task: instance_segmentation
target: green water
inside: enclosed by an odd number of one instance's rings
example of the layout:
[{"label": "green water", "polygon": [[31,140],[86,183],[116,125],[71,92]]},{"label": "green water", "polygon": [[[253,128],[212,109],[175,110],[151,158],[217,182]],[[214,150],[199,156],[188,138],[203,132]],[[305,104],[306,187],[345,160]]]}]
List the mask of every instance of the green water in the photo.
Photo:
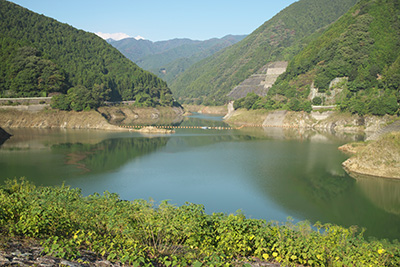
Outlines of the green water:
[{"label": "green water", "polygon": [[[186,202],[204,204],[208,213],[216,212],[233,213],[240,209],[249,217],[285,222],[290,215],[295,221],[306,220],[312,222],[333,223],[345,226],[356,225],[367,228],[366,235],[391,239],[400,239],[400,181],[372,178],[350,178],[340,166],[347,157],[336,147],[361,137],[312,132],[300,132],[296,130],[271,128],[261,129],[244,128],[243,130],[201,130],[185,129],[177,130],[175,134],[166,136],[156,135],[144,136],[136,133],[74,130],[22,130],[6,129],[14,135],[0,147],[0,183],[9,178],[24,176],[38,185],[60,185],[64,182],[68,185],[81,188],[84,195],[105,191],[116,192],[125,200],[141,199],[168,200],[174,204],[181,205]],[[198,117],[184,121],[182,125],[213,126],[224,125],[219,118]]]}]

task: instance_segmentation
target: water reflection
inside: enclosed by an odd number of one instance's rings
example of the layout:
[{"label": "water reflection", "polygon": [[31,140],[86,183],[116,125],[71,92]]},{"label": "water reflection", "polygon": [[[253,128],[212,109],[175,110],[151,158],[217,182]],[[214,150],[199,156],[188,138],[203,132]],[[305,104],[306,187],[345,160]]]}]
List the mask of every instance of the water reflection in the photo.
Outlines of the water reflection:
[{"label": "water reflection", "polygon": [[364,195],[375,205],[380,208],[388,212],[396,215],[400,215],[400,180],[375,177],[363,175],[356,174],[352,174],[352,177],[354,177],[358,186],[361,190]]},{"label": "water reflection", "polygon": [[104,140],[96,144],[70,143],[64,143],[52,145],[51,150],[56,153],[66,155],[66,164],[75,166],[82,171],[82,173],[90,172],[93,174],[111,171],[117,169],[136,157],[140,157],[153,152],[166,145],[169,139],[168,137],[161,137],[151,138],[137,137],[135,138],[126,138],[110,139]]},{"label": "water reflection", "polygon": [[0,148],[0,181],[10,178],[27,176],[31,180],[38,184],[49,185],[56,185],[75,177],[81,176],[87,173],[98,174],[98,173],[114,171],[134,158],[140,157],[153,152],[167,144],[169,137],[162,137],[146,138],[134,133],[116,133],[103,131],[79,130],[65,130],[59,129],[55,130],[47,129],[12,129],[13,137],[6,141]]},{"label": "water reflection", "polygon": [[272,127],[245,127],[240,130],[241,133],[249,134],[248,135],[261,137],[274,139],[275,140],[308,140],[312,142],[326,143],[328,142],[332,143],[345,142],[360,141],[364,140],[365,136],[364,134],[355,134],[337,133],[333,133],[328,130],[300,129],[294,128]]},{"label": "water reflection", "polygon": [[[13,130],[13,137],[0,146],[0,179],[26,176],[37,184],[50,185],[59,185],[63,182],[74,187],[80,187],[85,195],[106,190],[120,194],[122,199],[153,198],[157,201],[168,199],[179,205],[187,201],[205,205],[207,212],[234,212],[239,209],[252,218],[284,221],[288,215],[298,220],[320,221],[339,224],[344,226],[357,225],[368,228],[367,234],[379,237],[400,238],[400,199],[400,182],[384,179],[353,179],[342,169],[341,164],[347,157],[336,148],[347,142],[364,138],[356,135],[340,136],[323,131],[302,131],[284,128],[244,128],[240,130],[225,130],[177,129],[175,135],[147,137],[128,132],[121,133],[97,131],[67,130]],[[226,126],[219,119],[205,120],[201,114],[181,122],[185,126]]]}]

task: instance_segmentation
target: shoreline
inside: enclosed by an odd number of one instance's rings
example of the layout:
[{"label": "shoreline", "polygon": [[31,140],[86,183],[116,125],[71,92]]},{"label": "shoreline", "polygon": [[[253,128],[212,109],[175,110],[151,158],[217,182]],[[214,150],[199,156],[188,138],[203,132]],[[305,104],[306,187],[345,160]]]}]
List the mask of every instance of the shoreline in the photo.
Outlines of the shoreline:
[{"label": "shoreline", "polygon": [[344,145],[338,148],[340,150],[351,155],[347,160],[342,163],[342,166],[348,174],[354,178],[357,176],[368,176],[389,179],[400,180],[400,132],[392,132],[380,136],[377,140],[360,143],[352,143]]},{"label": "shoreline", "polygon": [[[183,120],[184,110],[173,108],[134,108],[127,106],[120,107],[103,107],[96,111],[85,111],[81,112],[46,109],[39,111],[0,110],[0,127],[6,128],[30,128],[49,129],[53,128],[68,129],[88,129],[112,131],[129,131],[144,134],[171,134],[176,131],[155,127],[144,127],[140,129],[125,128],[110,123],[110,121],[119,122],[137,123],[141,125],[152,125],[156,122],[162,124],[175,123],[179,120]],[[400,121],[396,121],[397,117],[391,116],[366,116],[362,117],[355,115],[330,111],[306,113],[300,112],[253,110],[235,110],[225,122],[232,125],[258,125],[268,127],[294,128],[327,131],[335,133],[364,133],[367,140],[378,140],[387,133],[384,129],[400,132]],[[342,165],[346,172],[377,177],[392,179],[400,179],[400,175],[387,171],[391,168],[384,164],[374,168],[374,164],[368,163],[372,159],[355,158],[359,151],[359,147],[355,155],[349,157]],[[227,106],[207,110],[221,113],[225,107],[227,113]],[[380,150],[387,150],[391,145],[384,145]],[[380,151],[374,150],[373,155],[379,155]],[[393,160],[394,164],[400,161],[400,157]],[[362,147],[373,144],[377,141],[372,141]],[[349,151],[351,142],[346,149],[340,149]],[[400,164],[397,173],[400,173]],[[200,106],[194,106],[196,110]],[[207,114],[216,114],[211,112]]]},{"label": "shoreline", "polygon": [[[34,112],[15,110],[0,110],[0,127],[8,129],[19,128],[26,128],[49,129],[57,128],[62,129],[87,129],[113,131],[125,131],[164,134],[169,134],[174,132],[172,130],[160,129],[145,127],[145,130],[139,128],[138,130],[121,127],[117,125],[111,124],[103,113],[95,110],[78,112],[72,111],[62,111],[49,109],[49,110],[36,111]],[[152,120],[154,116],[151,117],[154,111],[150,109],[150,117],[148,118],[147,114],[142,116],[135,114],[137,117],[133,119],[140,117],[144,120]]]}]

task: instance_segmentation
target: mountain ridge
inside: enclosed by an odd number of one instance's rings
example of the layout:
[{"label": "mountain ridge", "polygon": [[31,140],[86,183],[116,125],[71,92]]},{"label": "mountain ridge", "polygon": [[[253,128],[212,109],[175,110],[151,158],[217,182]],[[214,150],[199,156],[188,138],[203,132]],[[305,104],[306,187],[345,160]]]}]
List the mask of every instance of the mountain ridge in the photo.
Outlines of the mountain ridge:
[{"label": "mountain ridge", "polygon": [[169,83],[173,81],[178,75],[193,64],[243,39],[247,35],[227,35],[221,38],[213,38],[203,41],[197,40],[193,40],[186,38],[177,38],[169,40],[153,42],[149,40],[137,40],[133,38],[128,38],[118,41],[111,41],[110,43],[128,58],[137,64],[142,68],[147,70],[155,74]]},{"label": "mountain ridge", "polygon": [[[165,104],[169,105],[173,103],[172,95],[166,83],[159,78],[149,72],[145,71],[123,56],[120,52],[105,41],[93,33],[89,33],[53,19],[33,12],[23,7],[4,0],[0,0],[0,48],[2,52],[0,58],[3,64],[0,65],[0,97],[37,96],[43,96],[53,93],[67,93],[71,88],[70,100],[78,95],[89,97],[85,101],[94,100],[90,98],[97,98],[96,101],[108,98],[112,100],[134,100],[145,105]],[[82,103],[89,108],[94,108],[87,103]]]},{"label": "mountain ridge", "polygon": [[225,95],[237,85],[269,62],[291,59],[294,55],[304,47],[308,37],[336,20],[358,1],[355,0],[300,0],[287,7],[262,25],[240,42],[193,65],[175,80],[170,86],[176,96],[190,101],[197,99],[206,104],[223,104],[226,100]]},{"label": "mountain ridge", "polygon": [[[324,33],[311,42],[290,61],[286,72],[282,75],[271,89],[271,95],[280,95],[280,101],[274,101],[274,106],[282,109],[285,105],[284,101],[292,101],[295,95],[297,100],[303,101],[312,100],[310,90],[319,92],[318,102],[323,103],[325,98],[327,99],[337,94],[334,100],[340,110],[362,115],[366,114],[381,115],[387,114],[394,115],[398,110],[400,79],[400,3],[395,0],[361,0],[337,21],[328,27]],[[330,85],[335,78],[339,78],[343,81],[333,89]],[[336,89],[340,89],[339,94],[332,92]]]}]

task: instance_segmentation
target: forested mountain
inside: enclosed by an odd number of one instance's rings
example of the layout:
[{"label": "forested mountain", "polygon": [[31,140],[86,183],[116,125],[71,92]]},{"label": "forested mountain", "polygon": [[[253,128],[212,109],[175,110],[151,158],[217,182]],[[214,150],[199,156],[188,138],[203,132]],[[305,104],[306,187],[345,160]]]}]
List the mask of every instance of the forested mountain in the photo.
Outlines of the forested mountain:
[{"label": "forested mountain", "polygon": [[96,35],[79,30],[50,18],[37,14],[8,1],[0,0],[0,97],[11,97],[44,96],[55,92],[68,93],[67,97],[60,99],[63,104],[73,104],[74,99],[84,99],[82,104],[75,104],[69,108],[78,109],[78,105],[83,105],[87,108],[91,108],[103,100],[136,100],[137,104],[148,105],[173,105],[172,95],[166,83],[154,75],[142,69],[125,57],[116,49]]},{"label": "forested mountain", "polygon": [[[323,34],[313,41],[291,60],[285,74],[280,77],[270,91],[268,96],[260,103],[266,108],[283,108],[291,103],[297,103],[297,109],[301,109],[301,102],[306,102],[310,92],[310,88],[312,84],[327,96],[333,93],[329,86],[330,82],[337,77],[345,77],[342,91],[335,101],[341,109],[362,115],[368,113],[376,115],[393,114],[398,111],[398,103],[400,96],[400,2],[396,0],[361,0],[337,21],[325,30]],[[277,98],[269,96],[281,96]]]},{"label": "forested mountain", "polygon": [[230,90],[269,62],[280,60],[289,60],[306,45],[310,38],[307,38],[319,29],[335,21],[357,2],[357,0],[300,0],[287,7],[252,33],[242,41],[195,64],[179,76],[170,86],[175,95],[183,99],[198,99],[206,104],[223,103],[226,95]]},{"label": "forested mountain", "polygon": [[176,39],[164,41],[154,42],[146,40],[137,40],[133,38],[129,38],[118,41],[108,41],[126,56],[142,68],[151,72],[169,83],[175,79],[179,74],[195,63],[205,58],[214,54],[222,49],[238,42],[245,38],[245,35],[228,35],[222,38],[215,38],[203,41],[192,40],[188,39]]}]

